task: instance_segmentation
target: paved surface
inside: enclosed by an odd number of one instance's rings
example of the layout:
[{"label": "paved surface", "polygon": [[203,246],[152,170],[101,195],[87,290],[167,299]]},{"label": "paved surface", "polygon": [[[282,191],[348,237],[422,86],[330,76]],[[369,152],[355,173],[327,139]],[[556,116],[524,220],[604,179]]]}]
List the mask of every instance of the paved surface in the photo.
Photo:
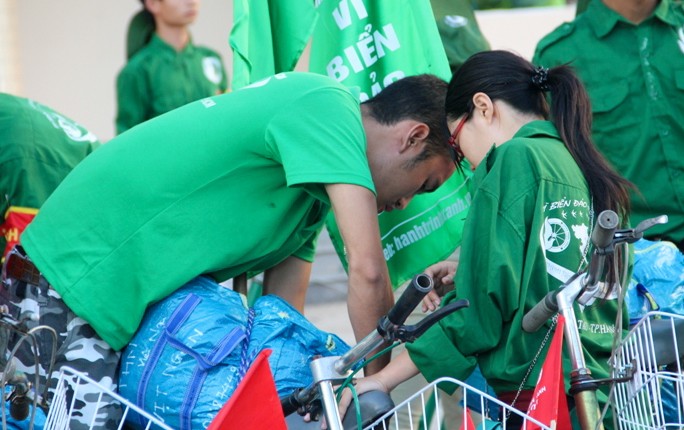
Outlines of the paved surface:
[{"label": "paved surface", "polygon": [[353,334],[347,313],[346,303],[348,278],[326,231],[324,231],[319,238],[317,252],[313,266],[310,286],[307,295],[307,301],[305,307],[305,316],[317,327],[322,330],[334,333],[350,344],[355,343]]}]

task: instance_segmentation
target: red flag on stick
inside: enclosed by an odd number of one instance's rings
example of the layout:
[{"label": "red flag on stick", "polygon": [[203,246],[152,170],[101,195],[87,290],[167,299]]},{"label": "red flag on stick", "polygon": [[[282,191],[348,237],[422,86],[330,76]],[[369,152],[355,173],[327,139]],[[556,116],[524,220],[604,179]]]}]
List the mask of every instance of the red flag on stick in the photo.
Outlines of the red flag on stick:
[{"label": "red flag on stick", "polygon": [[267,349],[261,351],[228,401],[222,408],[207,429],[210,430],[249,429],[260,430],[287,430],[287,427],[274,381],[268,361],[271,351]]},{"label": "red flag on stick", "polygon": [[[563,316],[559,315],[555,333],[550,346],[531,401],[527,411],[529,416],[552,428],[565,429],[571,428],[564,382],[564,376],[562,366],[563,330],[565,323]],[[539,429],[537,425],[528,426],[528,430]]]},{"label": "red flag on stick", "polygon": [[465,418],[459,429],[460,430],[475,430],[476,428],[472,420],[470,409],[466,407],[465,410]]}]

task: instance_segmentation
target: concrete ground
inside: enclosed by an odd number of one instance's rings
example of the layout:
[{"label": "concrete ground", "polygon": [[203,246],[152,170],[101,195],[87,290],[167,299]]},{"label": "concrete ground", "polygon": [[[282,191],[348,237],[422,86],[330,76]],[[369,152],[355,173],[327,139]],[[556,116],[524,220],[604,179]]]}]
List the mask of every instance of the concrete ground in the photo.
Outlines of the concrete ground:
[{"label": "concrete ground", "polygon": [[326,231],[324,231],[319,239],[318,248],[312,270],[311,283],[307,295],[304,315],[319,329],[336,334],[348,343],[354,345],[354,337],[347,313],[346,302],[348,277]]}]

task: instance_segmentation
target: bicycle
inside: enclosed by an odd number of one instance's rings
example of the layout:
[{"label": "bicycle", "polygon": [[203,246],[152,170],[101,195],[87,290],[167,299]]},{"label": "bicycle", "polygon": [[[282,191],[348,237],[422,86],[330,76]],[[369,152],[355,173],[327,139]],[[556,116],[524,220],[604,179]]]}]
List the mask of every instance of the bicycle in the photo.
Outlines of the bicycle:
[{"label": "bicycle", "polygon": [[[37,350],[36,333],[43,330],[50,332],[55,340],[57,336],[52,328],[41,325],[28,330],[25,323],[32,318],[29,316],[18,320],[11,316],[6,306],[0,306],[0,328],[19,335],[20,339],[15,345],[7,358],[3,371],[0,375],[0,389],[2,393],[2,430],[8,429],[6,404],[9,404],[9,413],[15,423],[20,422],[30,430],[37,426],[47,430],[69,430],[75,410],[75,401],[80,391],[86,386],[90,386],[90,392],[99,392],[96,410],[103,405],[105,400],[113,399],[121,405],[123,413],[119,426],[121,428],[127,416],[132,412],[136,412],[147,424],[146,429],[154,429],[173,430],[154,416],[136,406],[116,393],[101,385],[84,374],[69,367],[61,367],[56,376],[56,383],[52,398],[48,394],[48,385],[41,389],[38,357],[35,357],[36,370],[34,378],[29,378],[17,369],[14,357],[22,342],[31,342],[34,350]],[[53,374],[55,351],[53,347],[48,374]],[[90,422],[90,428],[94,428],[95,414],[87,418]],[[38,424],[37,419],[43,415],[45,419]],[[9,386],[12,390],[7,393]]]},{"label": "bicycle", "polygon": [[[618,217],[614,211],[603,211],[598,217],[592,236],[594,249],[588,271],[584,273],[578,273],[558,289],[549,293],[531,310],[523,318],[523,330],[530,332],[536,331],[550,318],[557,313],[562,314],[567,323],[564,332],[573,367],[571,372],[570,391],[575,400],[579,422],[583,429],[603,429],[602,421],[605,411],[600,411],[595,392],[600,384],[612,384],[611,392],[615,390],[616,385],[633,380],[634,374],[627,371],[627,367],[615,369],[612,377],[604,380],[591,379],[591,372],[586,366],[573,307],[575,301],[586,306],[592,305],[600,289],[599,282],[603,277],[606,259],[614,255],[615,247],[622,244],[633,243],[643,237],[643,232],[655,225],[667,222],[667,217],[663,216],[644,220],[636,228],[618,230]],[[677,331],[672,330],[672,338],[666,337],[667,332],[661,331],[659,344],[672,346],[673,350],[668,356],[682,356],[677,351],[684,351],[677,343],[681,343],[681,339],[677,340]],[[614,350],[613,363],[617,363],[622,352],[622,346]],[[619,404],[613,404],[618,420],[622,415]]]},{"label": "bicycle", "polygon": [[[566,318],[565,336],[573,364],[571,392],[575,399],[580,422],[584,430],[602,428],[602,412],[599,408],[595,393],[599,384],[611,384],[615,387],[610,402],[617,418],[618,428],[640,428],[649,429],[664,428],[662,397],[658,390],[663,380],[674,385],[679,407],[674,425],[680,428],[684,423],[684,379],[680,361],[684,355],[684,316],[667,315],[671,320],[663,320],[663,328],[652,330],[651,314],[630,331],[629,335],[615,348],[612,360],[613,376],[606,380],[594,380],[585,365],[576,321],[572,305],[574,301],[589,306],[595,301],[607,259],[613,255],[616,246],[634,242],[642,237],[644,231],[656,224],[666,222],[666,216],[643,221],[636,228],[618,230],[617,215],[610,210],[599,214],[592,238],[594,249],[587,273],[576,274],[558,289],[550,293],[524,317],[523,328],[527,331],[535,331],[557,312]],[[398,414],[414,415],[410,409],[419,409],[422,421],[416,427],[428,428],[430,421],[427,417],[430,407],[427,396],[439,397],[438,386],[449,383],[460,387],[468,394],[474,394],[482,410],[485,402],[492,402],[505,413],[519,415],[524,425],[531,424],[544,430],[550,427],[487,394],[453,378],[443,378],[429,384],[404,402],[381,413],[371,407],[367,408],[374,418],[349,419],[349,414],[343,422],[338,415],[333,385],[346,383],[351,368],[362,361],[366,354],[384,340],[397,340],[380,327],[387,322],[380,321],[378,332],[370,335],[374,340],[370,349],[366,345],[366,338],[345,356],[316,360],[310,364],[314,374],[314,384],[284,400],[284,411],[288,414],[297,410],[301,413],[315,411],[314,403],[319,400],[329,428],[378,428],[387,429],[392,419],[398,429]],[[464,400],[460,420],[465,423],[469,418],[469,406]],[[663,368],[664,363],[671,366],[667,373]],[[497,424],[505,429],[507,425],[505,421]],[[299,399],[291,404],[293,397]]]},{"label": "bicycle", "polygon": [[[348,385],[351,379],[366,360],[371,360],[388,351],[398,344],[415,340],[431,326],[449,314],[469,305],[468,301],[463,299],[452,303],[427,316],[415,325],[409,326],[403,325],[407,317],[433,287],[432,279],[422,274],[415,277],[390,311],[378,323],[377,330],[370,334],[345,354],[341,356],[319,358],[311,362],[311,366],[314,382],[308,386],[282,398],[281,402],[285,416],[298,412],[300,415],[311,414],[315,420],[323,413],[328,429],[377,428],[387,429],[392,419],[398,429],[399,418],[410,421],[410,428],[414,428],[412,409],[422,409],[424,413],[416,419],[421,420],[415,427],[430,428],[426,413],[430,408],[430,403],[438,403],[440,395],[436,385],[443,384],[454,384],[463,390],[465,399],[477,396],[480,400],[480,410],[484,410],[484,403],[489,402],[504,410],[517,415],[525,422],[537,425],[544,430],[549,428],[520,411],[514,409],[490,395],[452,378],[442,378],[426,386],[412,396],[395,406],[388,394],[375,391],[364,393],[356,398],[356,413],[348,413],[344,418],[340,417],[334,387],[339,384],[341,388]],[[390,342],[394,344],[374,356],[369,357],[373,351],[385,342]],[[438,408],[432,420],[441,421]]]}]

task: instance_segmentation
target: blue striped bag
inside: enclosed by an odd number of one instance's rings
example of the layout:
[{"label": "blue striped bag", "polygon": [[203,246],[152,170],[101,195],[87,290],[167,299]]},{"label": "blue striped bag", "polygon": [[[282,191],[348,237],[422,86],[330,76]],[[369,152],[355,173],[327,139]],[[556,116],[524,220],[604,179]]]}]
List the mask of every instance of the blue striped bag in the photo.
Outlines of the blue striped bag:
[{"label": "blue striped bag", "polygon": [[[158,417],[170,426],[179,429],[201,429],[207,427],[234,391],[250,364],[260,351],[267,348],[272,350],[269,361],[279,395],[289,394],[296,388],[305,386],[312,382],[309,364],[314,356],[330,356],[343,354],[350,348],[337,336],[319,330],[300,313],[277,296],[261,296],[251,308],[246,307],[243,296],[205,277],[199,277],[190,282],[169,297],[151,307],[147,312],[139,330],[122,355],[119,392],[125,398]],[[132,416],[127,423],[135,428],[142,428],[136,416]]]}]

